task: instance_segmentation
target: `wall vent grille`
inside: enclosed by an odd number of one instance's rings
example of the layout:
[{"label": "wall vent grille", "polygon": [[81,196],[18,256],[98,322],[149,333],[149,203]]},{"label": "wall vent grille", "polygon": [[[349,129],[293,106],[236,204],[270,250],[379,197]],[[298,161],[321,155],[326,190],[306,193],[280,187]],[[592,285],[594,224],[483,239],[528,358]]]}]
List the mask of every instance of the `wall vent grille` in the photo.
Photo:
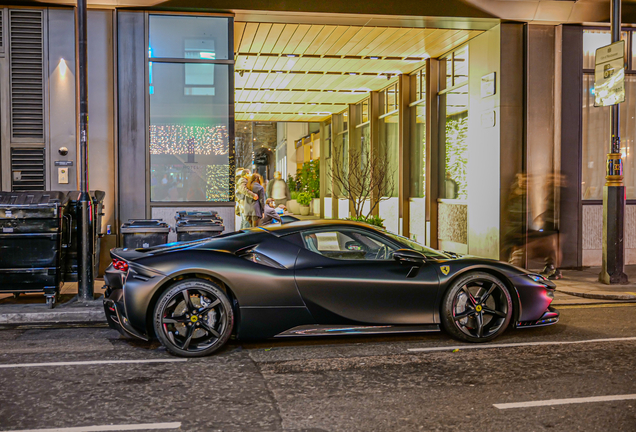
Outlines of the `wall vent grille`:
[{"label": "wall vent grille", "polygon": [[0,52],[4,52],[4,47],[3,28],[4,28],[3,24],[4,10],[2,9],[0,9]]},{"label": "wall vent grille", "polygon": [[11,97],[11,133],[13,141],[30,142],[44,142],[44,103],[43,62],[43,12],[35,10],[9,10],[9,25]]},{"label": "wall vent grille", "polygon": [[46,191],[45,172],[45,148],[11,148],[11,155],[12,183],[12,191],[18,192],[23,191]]}]

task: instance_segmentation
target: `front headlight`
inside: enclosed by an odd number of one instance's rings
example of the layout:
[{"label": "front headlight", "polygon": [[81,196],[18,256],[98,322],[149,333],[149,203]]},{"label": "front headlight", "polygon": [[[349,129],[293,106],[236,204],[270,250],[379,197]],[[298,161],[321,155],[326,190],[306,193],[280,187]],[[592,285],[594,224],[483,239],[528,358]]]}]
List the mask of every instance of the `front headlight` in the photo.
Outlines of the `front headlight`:
[{"label": "front headlight", "polygon": [[547,279],[543,276],[539,274],[529,274],[525,275],[527,276],[533,280],[534,281],[539,283],[543,283],[547,281]]}]

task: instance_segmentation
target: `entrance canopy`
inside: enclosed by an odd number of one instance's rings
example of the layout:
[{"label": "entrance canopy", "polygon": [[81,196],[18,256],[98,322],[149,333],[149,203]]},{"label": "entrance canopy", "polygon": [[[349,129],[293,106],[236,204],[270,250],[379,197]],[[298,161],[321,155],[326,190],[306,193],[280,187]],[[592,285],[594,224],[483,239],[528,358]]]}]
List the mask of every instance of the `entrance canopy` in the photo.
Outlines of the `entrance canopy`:
[{"label": "entrance canopy", "polygon": [[422,67],[427,58],[438,57],[482,33],[482,30],[370,26],[243,22],[237,21],[234,28],[235,70],[235,118],[239,121],[288,121],[317,122],[344,110],[348,104],[356,103],[365,98],[370,91],[377,91],[395,82],[398,74],[408,74]]}]

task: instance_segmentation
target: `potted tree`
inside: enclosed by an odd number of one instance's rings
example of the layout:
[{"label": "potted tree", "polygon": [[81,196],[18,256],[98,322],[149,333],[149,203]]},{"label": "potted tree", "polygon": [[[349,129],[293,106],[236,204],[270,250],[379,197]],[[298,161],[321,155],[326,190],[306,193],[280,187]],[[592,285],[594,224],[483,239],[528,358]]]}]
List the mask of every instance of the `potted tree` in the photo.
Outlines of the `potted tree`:
[{"label": "potted tree", "polygon": [[302,192],[298,194],[297,201],[300,206],[300,213],[303,217],[309,215],[310,210],[309,206],[312,200],[312,195],[306,192]]}]

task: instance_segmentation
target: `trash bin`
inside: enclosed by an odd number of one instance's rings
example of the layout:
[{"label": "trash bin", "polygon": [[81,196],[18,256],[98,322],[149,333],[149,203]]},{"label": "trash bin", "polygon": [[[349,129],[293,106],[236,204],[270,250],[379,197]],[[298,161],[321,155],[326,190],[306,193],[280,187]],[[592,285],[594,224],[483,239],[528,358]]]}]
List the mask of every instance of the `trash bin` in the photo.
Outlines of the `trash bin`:
[{"label": "trash bin", "polygon": [[[66,257],[63,262],[64,282],[78,282],[78,253],[77,249],[78,245],[77,238],[77,234],[78,220],[81,215],[79,204],[80,191],[68,192],[68,198],[69,204],[67,208],[67,214],[70,219],[70,226],[72,239],[66,251]],[[100,241],[102,236],[101,229],[105,192],[97,190],[90,192],[92,203],[94,238],[93,236],[94,245],[93,249],[94,253],[93,261],[94,265],[94,276],[97,277],[99,269]]]},{"label": "trash bin", "polygon": [[146,248],[167,243],[170,230],[170,226],[165,222],[159,219],[149,220],[137,220],[133,219],[121,225],[121,233],[123,236],[123,248]]},{"label": "trash bin", "polygon": [[31,292],[43,292],[46,297],[46,302],[51,308],[57,300],[62,282],[63,247],[72,242],[70,234],[70,219],[67,214],[69,195],[65,192],[0,192],[0,274],[0,292],[17,294]]},{"label": "trash bin", "polygon": [[180,242],[197,240],[217,236],[224,231],[224,227],[222,223],[217,220],[211,219],[187,219],[183,220],[178,220],[176,224],[177,241]]}]

